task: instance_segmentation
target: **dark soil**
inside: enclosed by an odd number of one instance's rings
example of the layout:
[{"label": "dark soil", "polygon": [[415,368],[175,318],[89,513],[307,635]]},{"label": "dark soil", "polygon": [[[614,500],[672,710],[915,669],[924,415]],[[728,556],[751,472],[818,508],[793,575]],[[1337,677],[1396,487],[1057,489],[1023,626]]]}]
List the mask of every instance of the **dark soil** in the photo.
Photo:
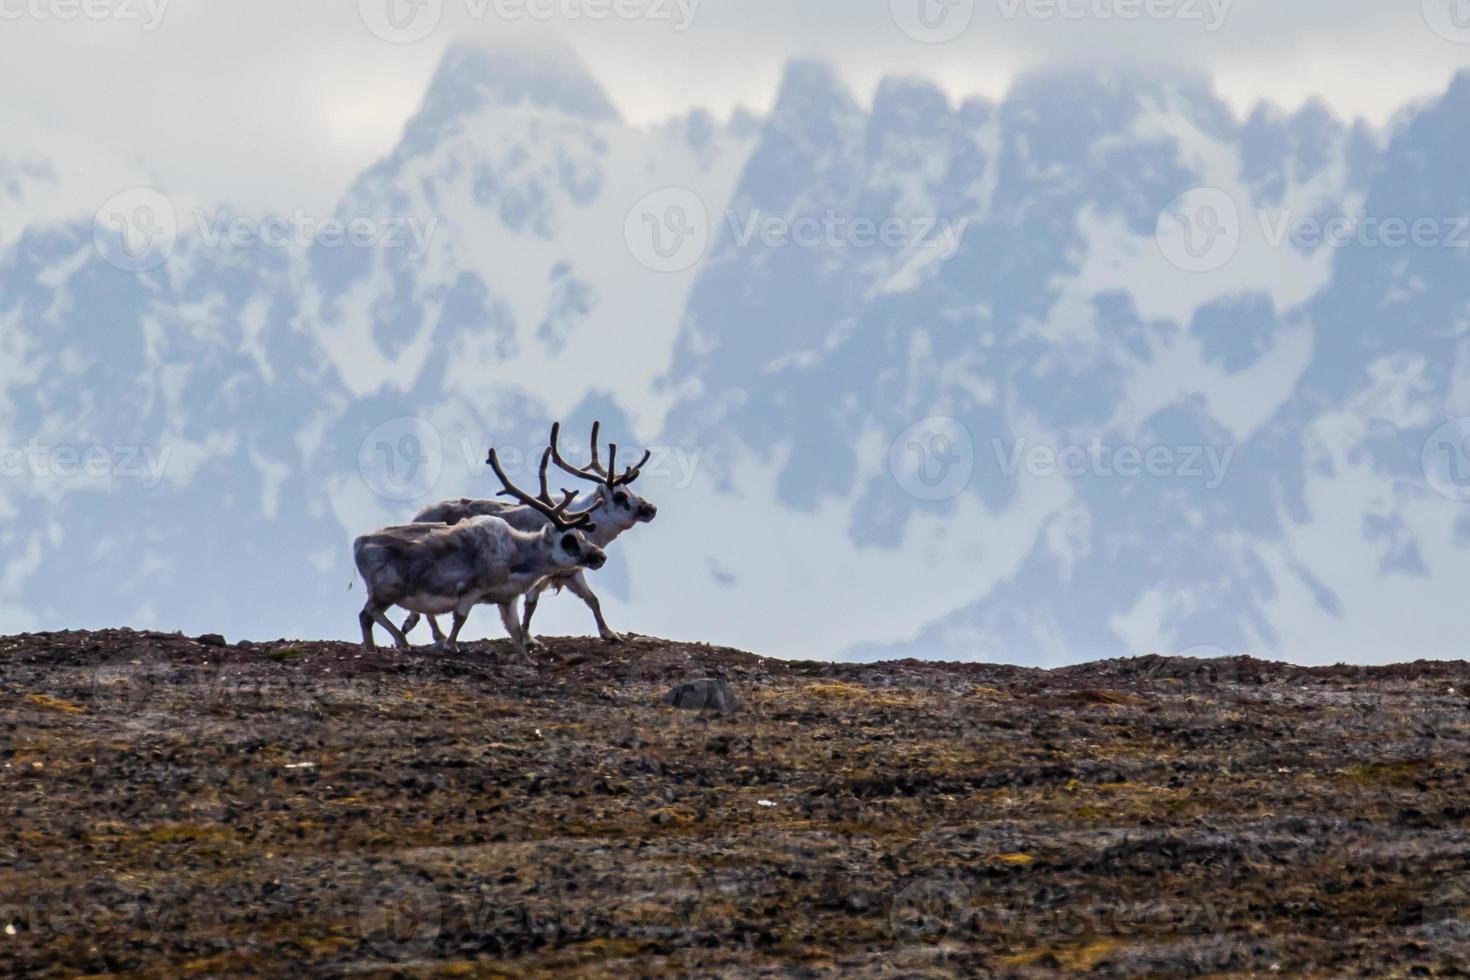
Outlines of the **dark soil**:
[{"label": "dark soil", "polygon": [[[1470,664],[1304,669],[1242,659],[1204,662],[1152,657],[1049,671],[980,665],[784,663],[726,649],[637,638],[620,647],[582,639],[553,640],[536,668],[514,665],[505,644],[475,644],[459,655],[366,653],[347,643],[218,644],[169,635],[114,631],[0,638],[0,974],[728,976],[1463,976],[1470,972]],[[734,712],[676,710],[662,701],[679,683],[722,677],[740,703]]]}]

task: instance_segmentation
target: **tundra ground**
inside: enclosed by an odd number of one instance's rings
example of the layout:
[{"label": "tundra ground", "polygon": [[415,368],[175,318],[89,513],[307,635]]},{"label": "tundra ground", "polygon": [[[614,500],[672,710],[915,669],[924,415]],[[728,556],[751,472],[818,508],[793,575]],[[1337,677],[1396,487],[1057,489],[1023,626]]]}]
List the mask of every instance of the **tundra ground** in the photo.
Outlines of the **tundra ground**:
[{"label": "tundra ground", "polygon": [[[113,631],[0,638],[0,974],[728,976],[1366,976],[1470,974],[1470,664],[1304,669],[1241,659],[1205,662],[1152,657],[1049,671],[982,665],[785,663],[731,650],[633,637],[621,648],[583,639],[552,640],[536,670],[512,663],[506,643],[471,644],[457,657],[321,643],[222,645],[170,635]],[[743,705],[730,715],[674,710],[660,700],[677,682],[723,676]]]}]

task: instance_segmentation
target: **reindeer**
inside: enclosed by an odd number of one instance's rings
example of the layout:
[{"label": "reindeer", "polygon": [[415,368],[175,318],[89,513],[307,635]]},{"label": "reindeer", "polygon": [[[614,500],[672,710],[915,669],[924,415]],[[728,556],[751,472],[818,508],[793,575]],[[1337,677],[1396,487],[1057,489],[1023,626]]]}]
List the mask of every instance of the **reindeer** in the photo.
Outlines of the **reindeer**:
[{"label": "reindeer", "polygon": [[[658,508],[628,489],[652,456],[647,450],[640,462],[616,477],[616,444],[609,444],[609,465],[603,469],[599,457],[600,422],[594,422],[591,435],[591,464],[583,469],[569,464],[559,453],[560,422],[552,425],[549,448],[541,456],[539,499],[543,506],[552,506],[547,479],[549,460],[570,474],[598,484],[587,505],[571,513],[574,517],[587,516],[595,519],[595,529],[587,532],[588,541],[603,548],[632,526],[653,521]],[[507,501],[464,499],[442,502],[425,509],[413,519],[417,522],[455,522],[487,514],[499,517],[524,530],[537,530],[546,520],[540,509]],[[621,642],[622,637],[608,627],[600,608],[600,602],[587,583],[583,568],[575,568],[549,576],[527,591],[522,630],[532,648],[540,645],[529,633],[531,620],[541,593],[547,588],[568,588],[583,600],[593,612],[601,637],[608,642]],[[416,613],[405,621],[402,632],[410,632],[420,620]],[[441,635],[437,622],[430,616],[430,624],[436,638]],[[564,496],[573,492],[563,489]]]},{"label": "reindeer", "polygon": [[[569,464],[561,455],[559,449],[560,422],[554,423],[551,430],[549,449],[554,463],[565,472],[596,484],[590,505],[577,511],[595,518],[596,530],[589,533],[589,540],[604,548],[625,531],[640,523],[650,523],[657,515],[657,507],[629,489],[651,457],[651,451],[646,451],[637,464],[618,476],[616,463],[617,445],[610,442],[606,469],[599,462],[599,440],[600,422],[594,421],[590,441],[591,461],[588,467],[580,468]],[[583,568],[576,568],[547,577],[526,593],[522,631],[530,638],[530,624],[540,596],[549,587],[566,588],[583,600],[593,613],[601,638],[607,642],[620,643],[623,638],[608,627],[601,612],[599,599],[587,583]]]},{"label": "reindeer", "polygon": [[525,635],[516,615],[519,598],[547,575],[603,566],[606,554],[584,536],[596,528],[588,516],[565,514],[576,494],[568,492],[560,505],[552,506],[517,489],[505,475],[492,448],[488,460],[505,489],[544,518],[536,532],[519,529],[501,518],[483,514],[455,524],[415,524],[391,527],[359,537],[354,543],[354,559],[367,587],[368,599],[359,617],[365,649],[374,651],[373,624],[383,625],[401,650],[409,646],[406,636],[386,617],[386,610],[396,604],[416,615],[454,613],[452,631],[439,644],[445,652],[457,652],[457,640],[472,608],[480,603],[496,604],[519,657],[529,660]]}]

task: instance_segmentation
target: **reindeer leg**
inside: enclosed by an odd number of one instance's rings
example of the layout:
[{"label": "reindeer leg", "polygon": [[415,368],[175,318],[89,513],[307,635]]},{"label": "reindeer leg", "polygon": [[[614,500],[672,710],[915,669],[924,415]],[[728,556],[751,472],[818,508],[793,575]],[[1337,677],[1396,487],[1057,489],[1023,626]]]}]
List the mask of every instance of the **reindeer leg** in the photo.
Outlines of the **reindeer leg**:
[{"label": "reindeer leg", "polygon": [[574,594],[583,599],[593,613],[602,639],[612,643],[619,643],[624,640],[619,634],[610,629],[603,616],[600,607],[600,602],[586,581],[584,570],[579,569],[567,581],[567,588]]},{"label": "reindeer leg", "polygon": [[524,611],[521,623],[521,632],[524,637],[525,646],[529,649],[541,648],[543,644],[532,635],[530,631],[531,620],[537,607],[540,595],[545,587],[545,580],[535,586],[526,594]]},{"label": "reindeer leg", "polygon": [[428,621],[435,644],[442,647],[445,638],[435,615],[421,616],[417,613],[412,613],[403,621],[402,632],[406,635],[410,633],[424,620]]},{"label": "reindeer leg", "polygon": [[461,608],[454,612],[451,633],[443,641],[442,647],[445,652],[452,654],[458,654],[458,639],[460,632],[467,621],[470,608]]},{"label": "reindeer leg", "polygon": [[[397,649],[410,649],[410,644],[405,635],[387,616],[385,607],[374,604],[371,619],[386,629],[393,638]],[[364,613],[369,612],[366,607]]]},{"label": "reindeer leg", "polygon": [[369,599],[359,614],[359,621],[362,633],[364,651],[372,652],[377,649],[373,633],[373,625],[375,621],[375,617],[378,612],[377,605],[373,600]]},{"label": "reindeer leg", "polygon": [[515,599],[509,602],[499,604],[499,608],[502,619],[520,661],[527,664],[533,663],[528,652],[525,632],[518,619]]}]

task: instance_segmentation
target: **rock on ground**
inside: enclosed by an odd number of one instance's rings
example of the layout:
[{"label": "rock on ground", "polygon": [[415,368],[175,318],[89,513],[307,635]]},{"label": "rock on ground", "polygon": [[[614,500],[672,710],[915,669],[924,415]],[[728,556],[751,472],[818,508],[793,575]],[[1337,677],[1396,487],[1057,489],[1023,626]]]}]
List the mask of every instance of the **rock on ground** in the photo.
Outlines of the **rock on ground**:
[{"label": "rock on ground", "polygon": [[726,681],[720,678],[711,678],[682,683],[670,691],[663,699],[664,704],[683,710],[711,711],[721,713],[729,713],[738,709],[738,702]]}]

